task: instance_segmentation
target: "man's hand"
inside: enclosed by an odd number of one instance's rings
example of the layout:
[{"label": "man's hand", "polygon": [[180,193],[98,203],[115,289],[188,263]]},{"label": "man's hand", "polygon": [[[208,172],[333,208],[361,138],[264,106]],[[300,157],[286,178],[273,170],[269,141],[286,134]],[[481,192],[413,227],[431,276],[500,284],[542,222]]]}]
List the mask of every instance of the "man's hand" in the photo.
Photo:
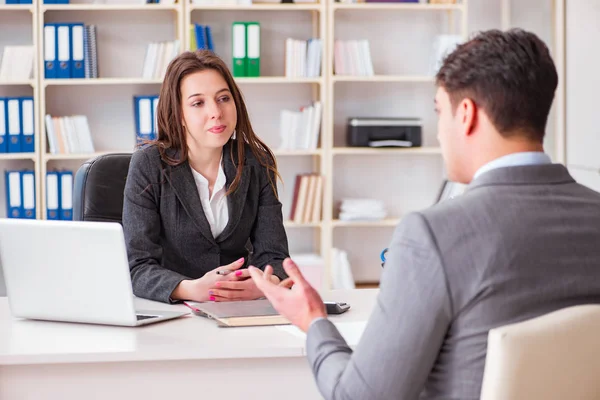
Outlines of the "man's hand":
[{"label": "man's hand", "polygon": [[[303,331],[307,332],[312,321],[320,317],[327,317],[326,308],[319,294],[305,279],[296,265],[290,258],[286,258],[283,263],[284,268],[289,277],[278,284],[271,282],[272,266],[266,266],[264,273],[256,267],[249,267],[249,272],[258,289],[260,289],[278,312]],[[291,291],[287,288],[293,284]]]}]

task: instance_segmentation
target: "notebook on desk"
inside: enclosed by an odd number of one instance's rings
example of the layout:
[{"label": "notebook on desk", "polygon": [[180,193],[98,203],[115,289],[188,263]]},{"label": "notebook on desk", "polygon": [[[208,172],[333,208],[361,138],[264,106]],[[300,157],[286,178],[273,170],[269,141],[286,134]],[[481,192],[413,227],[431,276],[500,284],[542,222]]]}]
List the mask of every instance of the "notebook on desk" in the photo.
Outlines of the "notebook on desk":
[{"label": "notebook on desk", "polygon": [[231,327],[250,326],[285,325],[290,323],[286,318],[281,315],[274,309],[269,301],[265,299],[259,300],[242,301],[224,302],[199,302],[185,301],[184,304],[191,309],[194,314],[197,315],[210,318],[215,320],[219,326]]}]

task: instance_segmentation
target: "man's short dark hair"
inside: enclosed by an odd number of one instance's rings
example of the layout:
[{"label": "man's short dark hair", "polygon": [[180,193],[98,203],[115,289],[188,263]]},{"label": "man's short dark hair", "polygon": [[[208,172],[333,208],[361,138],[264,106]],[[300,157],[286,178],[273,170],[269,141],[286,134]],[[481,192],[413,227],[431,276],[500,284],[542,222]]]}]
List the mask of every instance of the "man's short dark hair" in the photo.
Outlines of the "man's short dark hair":
[{"label": "man's short dark hair", "polygon": [[506,137],[518,132],[534,140],[543,141],[548,116],[558,82],[556,69],[547,47],[535,34],[519,29],[512,29],[508,31],[491,30],[480,33],[467,42],[461,45],[444,59],[442,66],[436,75],[436,84],[447,91],[454,111],[462,99],[469,98],[485,111],[498,131]]}]

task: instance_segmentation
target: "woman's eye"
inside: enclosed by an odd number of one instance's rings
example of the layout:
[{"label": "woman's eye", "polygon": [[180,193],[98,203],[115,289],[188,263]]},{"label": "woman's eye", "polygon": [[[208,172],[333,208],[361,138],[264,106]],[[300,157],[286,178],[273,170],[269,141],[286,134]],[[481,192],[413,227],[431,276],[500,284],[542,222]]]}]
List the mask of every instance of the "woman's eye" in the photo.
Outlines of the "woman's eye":
[{"label": "woman's eye", "polygon": [[191,105],[194,107],[195,107],[203,105],[203,102],[196,102]]},{"label": "woman's eye", "polygon": [[230,97],[229,96],[225,96],[221,98],[220,99],[221,102],[226,102],[230,100]]}]

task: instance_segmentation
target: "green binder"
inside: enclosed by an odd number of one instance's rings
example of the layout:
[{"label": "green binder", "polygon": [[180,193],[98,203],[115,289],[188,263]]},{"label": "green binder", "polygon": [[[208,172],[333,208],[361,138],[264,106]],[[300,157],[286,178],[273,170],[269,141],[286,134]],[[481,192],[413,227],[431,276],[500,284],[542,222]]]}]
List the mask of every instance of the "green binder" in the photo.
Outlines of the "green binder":
[{"label": "green binder", "polygon": [[234,22],[232,25],[232,44],[233,72],[233,77],[243,77],[247,76],[246,36],[246,25],[242,22]]},{"label": "green binder", "polygon": [[260,77],[260,25],[258,22],[246,22],[246,38],[247,44],[246,48],[247,58],[247,72],[246,76],[251,77]]}]

